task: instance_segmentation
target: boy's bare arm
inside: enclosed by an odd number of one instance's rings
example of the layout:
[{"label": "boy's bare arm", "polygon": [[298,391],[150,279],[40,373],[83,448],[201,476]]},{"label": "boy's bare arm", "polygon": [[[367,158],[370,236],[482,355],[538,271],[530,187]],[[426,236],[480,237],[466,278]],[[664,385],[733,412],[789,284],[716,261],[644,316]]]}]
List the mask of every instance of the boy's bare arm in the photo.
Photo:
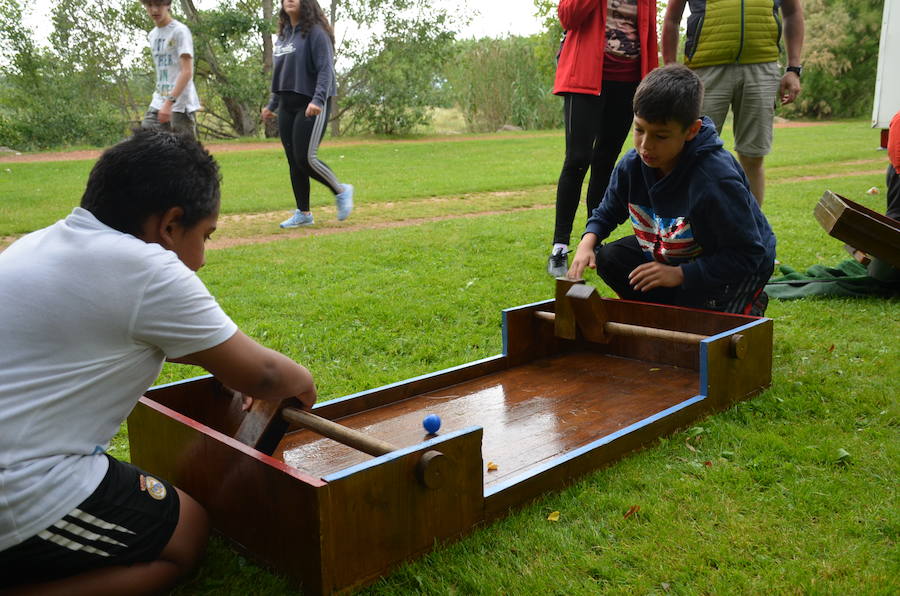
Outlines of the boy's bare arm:
[{"label": "boy's bare arm", "polygon": [[[176,98],[180,96],[193,76],[193,63],[192,56],[188,54],[182,54],[180,57],[180,71],[170,95]],[[169,121],[174,103],[166,98],[162,107],[159,111],[158,116],[159,122],[164,123]]]},{"label": "boy's bare arm", "polygon": [[279,400],[289,397],[296,397],[308,408],[314,404],[317,396],[314,381],[309,371],[286,356],[259,344],[239,330],[231,338],[215,347],[187,355],[174,361],[181,363],[198,365],[206,369],[225,385],[234,390],[258,399],[269,400]]},{"label": "boy's bare arm", "polygon": [[664,18],[661,39],[661,47],[663,63],[667,65],[676,62],[679,37],[679,31],[686,0],[669,0]]}]

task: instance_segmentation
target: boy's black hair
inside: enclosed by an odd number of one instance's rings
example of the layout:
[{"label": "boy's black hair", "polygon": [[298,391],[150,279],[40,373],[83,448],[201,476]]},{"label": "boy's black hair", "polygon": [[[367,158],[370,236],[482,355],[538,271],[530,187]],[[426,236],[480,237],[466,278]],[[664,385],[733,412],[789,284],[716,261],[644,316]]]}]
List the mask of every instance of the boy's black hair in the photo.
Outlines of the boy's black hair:
[{"label": "boy's black hair", "polygon": [[218,165],[200,143],[188,137],[157,130],[140,130],[129,138],[107,149],[98,160],[91,171],[80,205],[104,224],[122,232],[140,237],[145,220],[152,215],[165,213],[171,207],[181,207],[184,213],[179,223],[188,229],[218,209],[220,198],[220,177]]},{"label": "boy's black hair", "polygon": [[171,6],[173,0],[141,0],[141,2],[144,6],[155,5],[166,5]]},{"label": "boy's black hair", "polygon": [[633,101],[634,114],[651,123],[662,124],[668,121],[679,122],[686,131],[700,116],[703,101],[704,91],[702,82],[693,70],[681,64],[672,64],[652,70],[638,86]]}]

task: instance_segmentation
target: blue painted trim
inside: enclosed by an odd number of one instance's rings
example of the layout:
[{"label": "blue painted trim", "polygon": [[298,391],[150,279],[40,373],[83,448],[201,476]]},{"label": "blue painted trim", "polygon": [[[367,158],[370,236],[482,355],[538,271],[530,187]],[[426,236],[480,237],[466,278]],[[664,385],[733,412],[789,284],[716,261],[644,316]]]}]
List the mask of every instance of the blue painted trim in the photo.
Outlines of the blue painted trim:
[{"label": "blue painted trim", "polygon": [[389,384],[348,395],[323,402],[318,403],[313,407],[315,409],[329,405],[355,399],[367,395],[422,380],[489,362],[506,357],[501,354],[470,362],[431,373],[426,374]]},{"label": "blue painted trim", "polygon": [[706,399],[706,395],[697,395],[617,431],[585,445],[530,470],[526,473],[505,482],[501,485],[495,486],[484,492],[486,498],[503,491],[513,486],[577,458],[662,419]]},{"label": "blue painted trim", "polygon": [[199,376],[181,380],[158,385],[151,386],[147,391],[165,388],[187,383],[207,379],[213,377],[212,373]]},{"label": "blue painted trim", "polygon": [[767,318],[763,318],[740,326],[709,337],[701,341],[699,354],[700,364],[700,385],[699,390],[702,395],[708,395],[708,346],[713,342],[725,337],[731,336],[741,331],[751,328],[771,320]]},{"label": "blue painted trim", "polygon": [[322,480],[329,482],[345,478],[362,471],[403,457],[411,453],[439,445],[456,438],[483,429],[479,426],[471,426],[459,430],[440,435],[418,444],[400,449],[339,471],[323,477]]}]

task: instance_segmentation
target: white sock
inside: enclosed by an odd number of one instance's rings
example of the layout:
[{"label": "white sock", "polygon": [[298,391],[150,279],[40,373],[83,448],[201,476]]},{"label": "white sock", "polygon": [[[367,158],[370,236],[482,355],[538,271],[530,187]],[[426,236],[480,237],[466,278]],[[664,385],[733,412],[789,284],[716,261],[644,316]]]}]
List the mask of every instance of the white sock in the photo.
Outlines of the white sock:
[{"label": "white sock", "polygon": [[564,253],[568,252],[568,248],[566,244],[559,243],[555,243],[552,249],[551,254],[556,254],[561,252]]}]

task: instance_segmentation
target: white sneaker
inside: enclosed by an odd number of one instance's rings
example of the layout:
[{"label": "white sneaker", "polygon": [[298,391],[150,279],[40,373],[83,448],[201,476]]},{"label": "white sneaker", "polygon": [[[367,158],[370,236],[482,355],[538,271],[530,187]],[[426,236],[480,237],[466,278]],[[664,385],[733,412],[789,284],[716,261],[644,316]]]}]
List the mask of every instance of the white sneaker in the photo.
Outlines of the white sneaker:
[{"label": "white sneaker", "polygon": [[307,225],[310,225],[314,223],[314,219],[311,213],[307,214],[304,213],[298,209],[294,213],[291,217],[284,221],[280,225],[281,228],[294,228]]},{"label": "white sneaker", "polygon": [[350,184],[343,184],[344,190],[335,196],[337,212],[337,218],[340,222],[348,218],[354,207],[353,199],[354,187]]}]

